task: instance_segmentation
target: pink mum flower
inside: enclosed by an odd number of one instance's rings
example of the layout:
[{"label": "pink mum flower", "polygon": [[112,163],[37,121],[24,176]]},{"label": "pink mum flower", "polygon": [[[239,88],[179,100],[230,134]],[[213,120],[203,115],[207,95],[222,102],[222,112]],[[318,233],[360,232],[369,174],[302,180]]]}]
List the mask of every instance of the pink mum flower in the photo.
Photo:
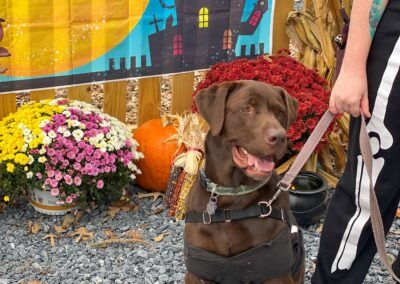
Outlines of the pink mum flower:
[{"label": "pink mum flower", "polygon": [[100,189],[104,187],[104,183],[103,180],[99,180],[97,183],[97,185],[96,185],[98,189]]},{"label": "pink mum flower", "polygon": [[73,180],[71,176],[69,175],[65,175],[64,178],[65,182],[69,185],[72,185],[73,184]]},{"label": "pink mum flower", "polygon": [[50,182],[51,187],[55,188],[56,187],[58,186],[58,180],[54,179],[51,179]]},{"label": "pink mum flower", "polygon": [[70,204],[71,202],[72,204],[73,200],[71,196],[68,196],[66,199],[66,203]]},{"label": "pink mum flower", "polygon": [[76,162],[76,164],[75,162],[73,166],[76,171],[78,171],[82,168],[80,164],[81,163]]},{"label": "pink mum flower", "polygon": [[58,173],[55,175],[55,179],[58,181],[60,181],[62,178],[62,174],[60,173]]},{"label": "pink mum flower", "polygon": [[81,178],[79,177],[81,176],[77,176],[75,177],[74,178],[74,182],[76,186],[80,186],[82,182]]},{"label": "pink mum flower", "polygon": [[47,150],[47,154],[50,156],[54,156],[56,152],[55,151],[53,148],[48,148]]},{"label": "pink mum flower", "polygon": [[52,188],[50,191],[51,196],[54,196],[55,197],[59,195],[59,189],[57,188]]}]

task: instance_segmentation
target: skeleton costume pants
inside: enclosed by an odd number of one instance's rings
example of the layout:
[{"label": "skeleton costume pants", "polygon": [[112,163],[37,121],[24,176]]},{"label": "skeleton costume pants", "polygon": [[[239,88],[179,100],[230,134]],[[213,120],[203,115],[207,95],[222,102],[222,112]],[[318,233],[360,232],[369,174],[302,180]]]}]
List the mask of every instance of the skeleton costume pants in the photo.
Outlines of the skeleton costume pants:
[{"label": "skeleton costume pants", "polygon": [[[369,54],[367,65],[369,108],[372,113],[372,117],[366,121],[373,153],[373,181],[381,212],[386,234],[393,221],[400,197],[400,77],[399,73],[400,59],[400,0],[390,0],[375,34]],[[326,216],[321,237],[316,270],[312,279],[312,283],[325,284],[335,283],[344,284],[357,284],[363,282],[376,251],[370,220],[368,176],[360,155],[358,135],[360,127],[360,118],[352,119],[350,125],[350,138],[347,164],[344,173],[337,186]],[[400,274],[394,266],[396,274]]]}]

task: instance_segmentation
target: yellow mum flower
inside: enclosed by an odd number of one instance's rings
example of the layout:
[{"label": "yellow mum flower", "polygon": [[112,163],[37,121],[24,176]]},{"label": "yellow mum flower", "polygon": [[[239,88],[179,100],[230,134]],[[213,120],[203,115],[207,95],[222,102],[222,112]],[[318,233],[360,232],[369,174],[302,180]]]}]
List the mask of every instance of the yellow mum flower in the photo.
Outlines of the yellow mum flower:
[{"label": "yellow mum flower", "polygon": [[8,163],[7,164],[7,171],[11,173],[13,173],[15,168],[14,164]]},{"label": "yellow mum flower", "polygon": [[10,200],[9,196],[5,195],[7,196],[4,196],[4,201],[7,202]]},{"label": "yellow mum flower", "polygon": [[17,153],[19,154],[16,154],[14,161],[19,164],[22,165],[27,165],[29,163],[29,159],[27,155],[21,153]]}]

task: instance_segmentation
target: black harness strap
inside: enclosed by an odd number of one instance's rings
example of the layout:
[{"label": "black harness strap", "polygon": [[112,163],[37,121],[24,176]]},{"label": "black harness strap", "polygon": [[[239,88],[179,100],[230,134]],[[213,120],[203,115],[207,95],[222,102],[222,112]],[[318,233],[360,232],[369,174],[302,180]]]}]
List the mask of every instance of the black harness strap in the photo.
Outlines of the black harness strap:
[{"label": "black harness strap", "polygon": [[243,209],[233,209],[217,210],[214,214],[210,215],[207,211],[199,212],[192,211],[186,212],[185,223],[200,223],[209,224],[217,222],[230,222],[236,220],[251,218],[264,218],[268,217],[276,219],[282,221],[290,227],[290,220],[289,213],[285,210],[267,205],[261,202],[260,204],[251,206]]}]

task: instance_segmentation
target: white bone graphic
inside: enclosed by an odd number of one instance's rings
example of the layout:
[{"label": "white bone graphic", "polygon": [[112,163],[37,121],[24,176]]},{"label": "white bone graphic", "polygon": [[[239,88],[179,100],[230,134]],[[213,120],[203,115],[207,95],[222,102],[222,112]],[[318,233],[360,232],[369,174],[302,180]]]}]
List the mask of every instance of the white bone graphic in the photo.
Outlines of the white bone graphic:
[{"label": "white bone graphic", "polygon": [[[350,269],[356,255],[357,247],[360,237],[363,228],[370,217],[368,176],[364,164],[360,155],[357,158],[357,169],[355,189],[355,203],[357,208],[355,213],[350,220],[343,235],[339,249],[332,264],[331,273],[338,270]],[[368,133],[374,133],[379,136],[379,140],[375,137],[370,138],[372,150],[372,154],[376,155],[380,149],[385,150],[390,148],[393,144],[393,137],[385,125],[384,122],[389,96],[391,92],[394,81],[400,66],[400,38],[399,38],[390,57],[382,78],[378,91],[371,118],[367,125],[367,129]],[[374,185],[384,165],[384,158],[373,158],[372,181]]]}]

